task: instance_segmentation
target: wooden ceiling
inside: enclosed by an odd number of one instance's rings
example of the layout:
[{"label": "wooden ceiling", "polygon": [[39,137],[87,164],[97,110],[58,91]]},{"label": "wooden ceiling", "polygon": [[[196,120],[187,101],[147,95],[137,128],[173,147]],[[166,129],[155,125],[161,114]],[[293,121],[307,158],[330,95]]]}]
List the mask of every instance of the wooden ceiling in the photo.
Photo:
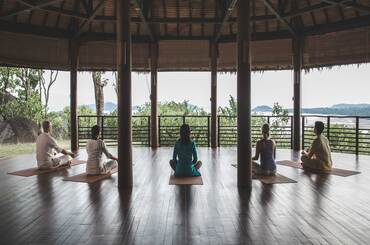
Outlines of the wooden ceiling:
[{"label": "wooden ceiling", "polygon": [[[214,40],[220,42],[234,42],[237,34],[236,15],[234,8],[237,0],[131,0],[131,31],[134,42],[148,42],[160,40]],[[14,32],[69,39],[76,38],[89,41],[100,40],[114,40],[116,27],[115,0],[0,0],[0,31]],[[252,18],[251,16],[252,36],[253,40],[269,40],[290,38],[297,34],[314,35],[370,26],[370,0],[251,0]]]}]

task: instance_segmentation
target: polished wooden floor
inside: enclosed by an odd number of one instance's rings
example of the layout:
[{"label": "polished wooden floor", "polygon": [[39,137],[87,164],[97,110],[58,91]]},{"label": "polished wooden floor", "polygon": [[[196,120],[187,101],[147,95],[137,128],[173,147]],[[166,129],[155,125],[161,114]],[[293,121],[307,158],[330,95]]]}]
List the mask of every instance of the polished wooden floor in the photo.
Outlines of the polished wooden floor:
[{"label": "polished wooden floor", "polygon": [[[236,187],[236,169],[229,165],[236,161],[236,148],[223,148],[215,150],[200,147],[199,152],[203,165],[202,170],[204,185],[187,187],[173,186],[168,185],[170,170],[167,162],[172,153],[168,147],[154,151],[148,148],[134,148],[134,187],[130,190],[118,191],[117,186],[117,175],[95,184],[68,182],[61,181],[63,177],[84,172],[84,166],[77,166],[67,171],[63,172],[26,178],[6,174],[7,172],[33,166],[34,155],[26,155],[13,158],[1,158],[0,163],[0,244],[370,244],[370,157],[341,154],[334,154],[333,158],[337,167],[362,171],[360,175],[348,177],[309,175],[300,170],[282,166],[277,167],[280,173],[290,178],[297,180],[297,184],[264,185],[258,181],[253,181],[253,188],[251,193]],[[278,159],[294,158],[294,154],[287,150],[282,150],[278,152]]]}]

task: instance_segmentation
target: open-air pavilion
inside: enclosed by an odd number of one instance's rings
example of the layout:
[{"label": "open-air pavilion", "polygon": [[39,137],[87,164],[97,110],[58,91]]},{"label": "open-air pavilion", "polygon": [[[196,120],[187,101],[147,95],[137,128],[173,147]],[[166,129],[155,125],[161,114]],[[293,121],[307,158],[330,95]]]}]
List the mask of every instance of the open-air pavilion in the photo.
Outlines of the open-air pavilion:
[{"label": "open-air pavilion", "polygon": [[[119,165],[118,176],[101,183],[89,185],[63,182],[59,177],[71,174],[67,172],[21,179],[5,173],[34,164],[34,156],[24,156],[13,159],[1,159],[0,200],[1,238],[5,244],[86,244],[124,243],[151,244],[244,244],[253,242],[258,244],[297,243],[332,244],[364,244],[370,239],[366,229],[370,226],[368,187],[370,169],[367,156],[357,156],[363,151],[368,153],[369,149],[361,146],[360,137],[368,137],[368,131],[360,132],[360,118],[356,118],[354,142],[354,154],[334,154],[334,161],[340,167],[360,170],[362,174],[347,178],[305,174],[300,170],[280,166],[282,173],[299,182],[295,184],[274,186],[259,184],[252,180],[251,170],[252,136],[251,127],[251,70],[292,69],[294,74],[293,114],[291,118],[290,145],[292,149],[279,151],[278,158],[296,159],[304,141],[304,121],[301,117],[301,70],[341,65],[367,63],[370,55],[370,0],[364,0],[145,0],[56,0],[42,1],[20,0],[0,0],[0,65],[70,70],[71,149],[79,151],[79,136],[77,108],[77,72],[85,70],[118,70],[118,151]],[[209,130],[209,148],[201,148],[200,153],[204,163],[204,186],[184,188],[168,186],[168,167],[169,149],[160,147],[160,133],[157,109],[157,75],[158,71],[211,71],[211,110]],[[230,71],[237,73],[237,92],[238,110],[236,130],[237,149],[218,147],[220,141],[217,108],[217,72]],[[132,148],[131,71],[151,72],[151,110],[148,148]],[[69,172],[76,173],[84,171],[80,165]],[[237,169],[230,167],[230,163],[237,163]]]}]

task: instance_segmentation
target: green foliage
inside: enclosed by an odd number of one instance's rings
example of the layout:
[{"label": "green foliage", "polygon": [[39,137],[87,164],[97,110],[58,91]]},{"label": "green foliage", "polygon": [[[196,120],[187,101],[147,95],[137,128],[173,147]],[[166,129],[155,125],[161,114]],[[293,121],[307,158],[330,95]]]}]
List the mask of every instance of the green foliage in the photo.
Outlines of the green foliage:
[{"label": "green foliage", "polygon": [[13,99],[6,101],[3,98],[0,102],[0,115],[5,119],[9,119],[19,117],[24,117],[38,122],[42,117],[43,106],[40,99],[40,95],[36,88],[42,78],[43,72],[42,70],[31,69],[27,68],[16,68],[0,67],[0,86],[2,98],[7,94],[13,95],[15,99]]},{"label": "green foliage", "polygon": [[236,116],[237,114],[237,103],[235,98],[231,95],[229,95],[229,99],[228,104],[229,102],[228,106],[223,107],[219,107],[218,109],[218,113],[219,115],[230,116]]},{"label": "green foliage", "polygon": [[[190,105],[188,101],[178,102],[170,101],[172,102],[159,102],[158,105],[158,114],[161,115],[207,115],[207,113],[204,109],[194,105]],[[150,103],[145,103],[145,104],[138,107],[138,111],[133,115],[144,116],[149,116],[151,111],[151,107]]]},{"label": "green foliage", "polygon": [[278,127],[287,125],[287,124],[289,121],[289,115],[288,110],[283,108],[278,102],[275,102],[272,109],[272,115],[277,117],[273,120],[271,127]]},{"label": "green foliage", "polygon": [[0,105],[0,112],[3,118],[6,119],[10,119],[18,117],[24,117],[32,120],[37,122],[41,120],[43,117],[43,107],[39,99],[39,97],[38,93],[34,93],[26,100],[16,99]]}]

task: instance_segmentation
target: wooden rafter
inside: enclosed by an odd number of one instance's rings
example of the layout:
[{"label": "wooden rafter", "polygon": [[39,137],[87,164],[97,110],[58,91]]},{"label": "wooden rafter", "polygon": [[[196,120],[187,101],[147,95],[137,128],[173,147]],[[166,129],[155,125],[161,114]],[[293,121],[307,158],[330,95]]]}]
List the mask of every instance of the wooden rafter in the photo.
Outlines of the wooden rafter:
[{"label": "wooden rafter", "polygon": [[78,31],[76,35],[79,36],[83,31],[91,22],[97,15],[99,12],[99,11],[103,9],[104,5],[107,0],[101,0],[95,8],[91,13],[88,19],[85,20],[80,26]]},{"label": "wooden rafter", "polygon": [[[201,17],[204,18],[205,3],[205,0],[201,0]],[[204,23],[201,23],[201,35],[204,36]]]},{"label": "wooden rafter", "polygon": [[[134,0],[135,8],[139,13],[139,14],[141,21],[145,28],[152,42],[156,41],[156,38],[155,38],[151,29],[149,25],[146,17],[143,11],[142,4],[139,3],[139,0]],[[145,0],[141,0],[143,1]]]},{"label": "wooden rafter", "polygon": [[[188,1],[189,7],[189,18],[192,18],[192,14],[193,16],[192,11],[192,1],[190,0]],[[189,23],[189,35],[192,36],[192,25],[193,24]]]},{"label": "wooden rafter", "polygon": [[[179,0],[176,0],[176,16],[177,20],[181,19],[180,18],[180,5]],[[176,31],[177,35],[180,35],[180,26],[179,22],[177,21],[176,27]]]},{"label": "wooden rafter", "polygon": [[269,10],[271,12],[286,26],[290,33],[294,36],[296,36],[296,32],[295,30],[287,20],[281,16],[281,14],[273,7],[272,3],[268,0],[261,0]]},{"label": "wooden rafter", "polygon": [[7,13],[1,16],[0,17],[1,18],[5,18],[20,14],[26,11],[31,11],[37,9],[41,9],[48,6],[60,1],[62,0],[50,0],[52,1],[46,0],[40,1],[36,4],[31,3],[27,0],[15,0],[20,3],[21,3],[26,6]]},{"label": "wooden rafter", "polygon": [[222,19],[222,22],[220,26],[213,39],[215,41],[213,42],[218,42],[219,39],[222,34],[223,30],[225,27],[232,13],[237,2],[237,0],[231,0],[225,11],[224,15]]},{"label": "wooden rafter", "polygon": [[[58,28],[59,26],[59,25],[61,14],[58,14],[57,19],[55,24],[55,28]],[[66,2],[66,0],[64,0],[61,2],[60,9],[63,9]]]},{"label": "wooden rafter", "polygon": [[344,7],[350,7],[358,11],[366,14],[370,14],[370,6],[366,6],[358,3],[354,1],[344,0],[340,1],[328,0],[319,0],[322,2],[327,3],[333,5],[340,5]]}]

